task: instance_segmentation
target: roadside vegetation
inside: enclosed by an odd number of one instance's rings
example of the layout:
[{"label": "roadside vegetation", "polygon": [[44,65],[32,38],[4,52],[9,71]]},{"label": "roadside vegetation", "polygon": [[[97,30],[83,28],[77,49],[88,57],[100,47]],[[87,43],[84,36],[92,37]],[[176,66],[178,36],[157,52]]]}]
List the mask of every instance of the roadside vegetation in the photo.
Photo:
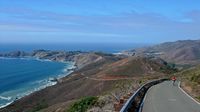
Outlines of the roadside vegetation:
[{"label": "roadside vegetation", "polygon": [[66,110],[66,112],[86,112],[88,108],[89,109],[91,106],[95,105],[98,99],[98,97],[92,96],[87,96],[89,97],[85,97],[75,102],[71,105],[69,109]]},{"label": "roadside vegetation", "polygon": [[[184,82],[183,88],[186,88],[186,91],[193,95],[194,97],[200,101],[200,66],[190,69],[184,71],[179,74],[180,78],[181,78],[182,82]],[[187,90],[188,86],[190,89],[191,90]]]}]

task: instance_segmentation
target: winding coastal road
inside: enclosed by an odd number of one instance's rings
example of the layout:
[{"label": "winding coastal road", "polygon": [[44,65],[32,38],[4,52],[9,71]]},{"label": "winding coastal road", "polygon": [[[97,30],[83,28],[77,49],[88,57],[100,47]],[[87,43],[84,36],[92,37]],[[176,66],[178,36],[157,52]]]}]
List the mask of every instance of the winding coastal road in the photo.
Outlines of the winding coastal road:
[{"label": "winding coastal road", "polygon": [[199,103],[195,101],[189,96],[180,88],[177,82],[175,86],[172,85],[172,82],[168,81],[165,81],[165,82],[158,84],[152,87],[148,90],[144,100],[144,104],[143,107],[142,112],[200,112],[200,105]]}]

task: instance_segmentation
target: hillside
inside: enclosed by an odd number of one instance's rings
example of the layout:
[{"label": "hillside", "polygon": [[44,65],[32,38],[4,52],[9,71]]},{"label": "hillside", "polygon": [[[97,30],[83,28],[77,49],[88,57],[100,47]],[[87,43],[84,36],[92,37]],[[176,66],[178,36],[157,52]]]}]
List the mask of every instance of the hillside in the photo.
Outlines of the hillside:
[{"label": "hillside", "polygon": [[[190,64],[195,65],[200,63],[200,40],[183,40],[179,41],[173,42],[168,42],[164,43],[149,47],[132,50],[128,51],[129,54],[133,54],[141,56],[154,56],[159,57],[169,62],[179,64]],[[128,53],[126,52],[125,52],[126,54]]]},{"label": "hillside", "polygon": [[87,65],[68,76],[60,80],[58,84],[55,85],[34,93],[21,99],[16,101],[12,104],[5,108],[0,110],[0,112],[15,112],[17,111],[32,112],[40,110],[43,112],[63,112],[67,110],[73,102],[85,96],[98,96],[99,98],[98,102],[101,102],[95,107],[102,111],[107,110],[113,110],[113,105],[116,100],[116,97],[119,98],[123,95],[136,89],[143,82],[152,79],[157,78],[166,77],[165,72],[174,72],[174,69],[170,68],[167,63],[160,59],[150,58],[143,58],[139,57],[135,58],[133,57],[122,59],[120,59],[112,55],[104,55],[102,58]]},{"label": "hillside", "polygon": [[163,60],[159,58],[153,58],[135,57],[130,57],[119,61],[115,62],[111,64],[110,64],[104,68],[97,74],[98,77],[105,78],[119,77],[123,78],[136,77],[146,77],[151,76],[157,74],[161,72],[165,73],[169,73],[173,71],[168,71],[169,68],[173,69],[172,68],[168,63]]},{"label": "hillside", "polygon": [[200,66],[196,66],[196,67],[185,70],[184,70],[176,75],[181,79],[182,83],[181,86],[190,94],[195,98],[200,101]]}]

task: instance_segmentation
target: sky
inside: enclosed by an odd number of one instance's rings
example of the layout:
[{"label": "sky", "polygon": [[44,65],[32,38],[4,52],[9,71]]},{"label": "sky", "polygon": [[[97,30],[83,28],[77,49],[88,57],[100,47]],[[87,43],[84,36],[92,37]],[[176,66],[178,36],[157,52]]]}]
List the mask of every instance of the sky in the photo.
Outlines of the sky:
[{"label": "sky", "polygon": [[118,43],[159,43],[169,41],[192,39],[199,39],[200,35],[200,0],[0,0],[0,43],[74,43],[111,43],[109,42]]}]

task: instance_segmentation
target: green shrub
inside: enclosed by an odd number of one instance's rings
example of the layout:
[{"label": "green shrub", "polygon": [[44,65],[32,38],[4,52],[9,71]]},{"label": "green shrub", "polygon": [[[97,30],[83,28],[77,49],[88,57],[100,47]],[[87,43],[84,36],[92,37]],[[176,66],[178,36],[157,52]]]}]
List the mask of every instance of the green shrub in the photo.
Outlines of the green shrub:
[{"label": "green shrub", "polygon": [[90,97],[85,97],[81,99],[73,104],[71,106],[68,110],[65,111],[67,112],[84,112],[89,108],[94,105],[95,105],[96,101],[97,103],[98,98],[93,96],[88,96]]},{"label": "green shrub", "polygon": [[195,82],[199,84],[200,84],[200,74],[192,74],[190,78],[190,81]]},{"label": "green shrub", "polygon": [[175,64],[174,63],[170,63],[164,62],[164,64],[165,66],[160,67],[160,71],[166,73],[176,73],[178,71]]}]

